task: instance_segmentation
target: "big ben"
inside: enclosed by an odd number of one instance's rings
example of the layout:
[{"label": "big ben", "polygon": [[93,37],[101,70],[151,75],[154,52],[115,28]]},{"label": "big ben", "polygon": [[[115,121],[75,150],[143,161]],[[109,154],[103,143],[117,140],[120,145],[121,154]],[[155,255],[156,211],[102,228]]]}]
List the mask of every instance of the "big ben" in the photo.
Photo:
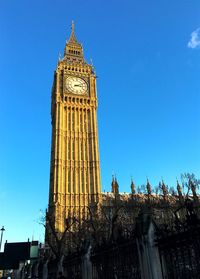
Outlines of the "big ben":
[{"label": "big ben", "polygon": [[61,232],[65,230],[65,222],[69,215],[79,218],[83,215],[89,205],[93,204],[98,202],[101,194],[99,156],[97,122],[97,106],[96,77],[93,66],[87,63],[84,58],[82,45],[76,39],[74,28],[74,24],[72,22],[72,29],[70,37],[66,44],[63,58],[59,60],[55,71],[52,92],[52,103],[51,108],[52,130],[51,157],[49,202],[48,211],[54,219],[54,224],[56,231]]}]

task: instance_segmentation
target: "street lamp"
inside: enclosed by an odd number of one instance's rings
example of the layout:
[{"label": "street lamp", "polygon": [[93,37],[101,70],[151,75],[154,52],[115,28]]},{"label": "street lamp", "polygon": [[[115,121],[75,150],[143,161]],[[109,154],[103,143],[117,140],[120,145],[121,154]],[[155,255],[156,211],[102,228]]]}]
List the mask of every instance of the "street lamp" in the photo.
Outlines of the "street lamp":
[{"label": "street lamp", "polygon": [[1,229],[1,233],[0,246],[0,251],[1,253],[1,248],[3,236],[3,233],[5,230],[3,225]]}]

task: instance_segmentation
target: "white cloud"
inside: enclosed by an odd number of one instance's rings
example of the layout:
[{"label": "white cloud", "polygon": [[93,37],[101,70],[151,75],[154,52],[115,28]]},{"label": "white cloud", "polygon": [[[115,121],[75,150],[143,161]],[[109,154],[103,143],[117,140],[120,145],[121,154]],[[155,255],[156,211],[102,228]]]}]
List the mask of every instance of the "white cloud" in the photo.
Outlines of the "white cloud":
[{"label": "white cloud", "polygon": [[196,30],[191,33],[191,38],[187,45],[188,47],[193,49],[196,48],[200,48],[200,28],[197,28]]}]

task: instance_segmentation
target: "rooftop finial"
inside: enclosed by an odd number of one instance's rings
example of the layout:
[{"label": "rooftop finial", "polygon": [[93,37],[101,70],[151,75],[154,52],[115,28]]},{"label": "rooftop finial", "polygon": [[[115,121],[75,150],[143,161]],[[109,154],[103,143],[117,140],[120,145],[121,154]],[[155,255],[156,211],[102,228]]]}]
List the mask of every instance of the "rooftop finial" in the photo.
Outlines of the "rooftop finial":
[{"label": "rooftop finial", "polygon": [[72,26],[71,24],[72,33],[74,33],[74,21],[72,19]]},{"label": "rooftop finial", "polygon": [[134,194],[135,194],[135,185],[131,176],[131,193]]},{"label": "rooftop finial", "polygon": [[69,42],[78,44],[78,42],[75,36],[75,31],[74,22],[72,19],[71,29],[71,33],[70,37]]},{"label": "rooftop finial", "polygon": [[112,189],[112,193],[117,194],[119,194],[119,187],[116,177],[116,175],[113,175],[112,178],[112,184],[111,182]]},{"label": "rooftop finial", "polygon": [[115,180],[115,177],[113,173],[112,175],[112,182],[116,181]]},{"label": "rooftop finial", "polygon": [[148,177],[147,178],[147,182],[146,187],[148,195],[151,195],[152,190],[151,187]]},{"label": "rooftop finial", "polygon": [[82,45],[77,41],[75,34],[75,30],[74,21],[72,21],[71,26],[71,32],[69,40],[67,41],[65,46],[64,57],[63,59],[66,60],[66,56],[69,62],[70,60],[71,62],[76,60],[76,62],[81,63],[83,63],[84,62],[83,51]]}]

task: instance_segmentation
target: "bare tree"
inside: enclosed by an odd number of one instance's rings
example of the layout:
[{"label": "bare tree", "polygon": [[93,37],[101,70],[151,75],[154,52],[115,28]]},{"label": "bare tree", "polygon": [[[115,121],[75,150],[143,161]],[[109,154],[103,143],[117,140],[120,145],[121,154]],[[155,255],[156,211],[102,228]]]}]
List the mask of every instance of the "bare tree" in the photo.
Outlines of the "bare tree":
[{"label": "bare tree", "polygon": [[73,226],[79,221],[74,217],[69,217],[69,218],[65,220],[65,228],[63,232],[60,232],[56,231],[54,223],[54,219],[52,215],[47,211],[46,212],[45,216],[42,217],[39,223],[44,226],[45,230],[45,241],[48,245],[50,249],[51,253],[55,258],[55,259],[59,261],[66,250],[66,246],[67,236],[73,233],[72,230]]}]

